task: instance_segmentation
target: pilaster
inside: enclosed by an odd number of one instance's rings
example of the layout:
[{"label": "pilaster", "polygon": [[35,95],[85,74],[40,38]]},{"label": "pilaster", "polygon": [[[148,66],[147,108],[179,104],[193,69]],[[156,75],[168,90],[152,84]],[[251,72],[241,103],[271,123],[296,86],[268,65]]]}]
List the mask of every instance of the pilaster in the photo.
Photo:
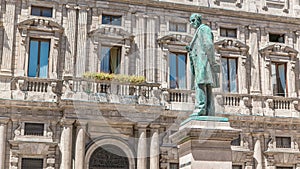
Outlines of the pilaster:
[{"label": "pilaster", "polygon": [[11,75],[12,71],[13,50],[13,46],[14,36],[15,27],[12,25],[15,25],[15,12],[16,4],[15,0],[6,0],[6,4],[4,16],[3,18],[4,22],[3,21],[4,27],[4,31],[3,44],[4,42],[2,53],[2,59],[0,68],[0,74],[2,74]]},{"label": "pilaster", "polygon": [[87,52],[86,48],[87,42],[87,11],[90,9],[86,6],[78,6],[77,9],[79,10],[78,21],[78,25],[77,30],[78,28],[77,37],[77,47],[76,72],[76,77],[82,77],[83,73],[84,75],[86,64],[86,56]]},{"label": "pilaster", "polygon": [[138,135],[139,135],[137,151],[137,168],[142,169],[146,169],[147,167],[147,147],[148,149],[147,142],[147,138],[146,134],[147,132],[146,128],[148,124],[139,124],[137,125],[138,129]]},{"label": "pilaster", "polygon": [[254,25],[250,25],[249,27],[248,25],[249,33],[249,38],[250,44],[249,53],[251,57],[251,85],[250,90],[251,94],[256,94],[261,93],[260,84],[260,71],[259,64],[258,45],[258,33],[259,29],[258,27]]},{"label": "pilaster", "polygon": [[84,169],[85,150],[85,146],[86,130],[86,123],[81,123],[79,122],[75,125],[77,125],[77,133],[75,149],[75,169]]},{"label": "pilaster", "polygon": [[6,150],[5,152],[6,148],[6,141],[7,143],[6,139],[7,125],[9,119],[7,118],[1,118],[0,116],[0,169],[4,169],[5,168],[5,164]]},{"label": "pilaster", "polygon": [[67,18],[65,18],[65,24],[66,29],[65,33],[66,37],[66,45],[64,67],[64,76],[73,76],[74,72],[74,67],[75,51],[76,33],[76,28],[77,12],[75,4],[68,4],[66,5],[67,11]]},{"label": "pilaster", "polygon": [[61,153],[61,160],[60,169],[71,169],[72,163],[72,138],[73,122],[75,121],[71,120],[67,120],[65,119],[61,122],[62,130],[60,141],[61,141],[59,146]]},{"label": "pilaster", "polygon": [[155,82],[156,79],[154,78],[156,77],[155,70],[157,65],[155,57],[156,55],[156,34],[156,19],[158,18],[152,17],[148,17],[147,20],[147,24],[146,43],[146,64],[146,77],[149,82]]}]

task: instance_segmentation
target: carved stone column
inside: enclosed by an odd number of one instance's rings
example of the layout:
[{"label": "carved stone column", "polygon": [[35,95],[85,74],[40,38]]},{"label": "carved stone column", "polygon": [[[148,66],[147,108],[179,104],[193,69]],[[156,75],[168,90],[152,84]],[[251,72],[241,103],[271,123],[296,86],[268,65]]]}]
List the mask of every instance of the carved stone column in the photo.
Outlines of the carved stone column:
[{"label": "carved stone column", "polygon": [[6,137],[7,123],[9,119],[7,118],[0,118],[0,169],[4,169],[5,167],[5,161],[6,151],[5,153],[6,145]]},{"label": "carved stone column", "polygon": [[262,145],[261,145],[263,142],[263,137],[262,133],[255,133],[254,135],[253,133],[254,139],[254,153],[253,155],[254,161],[255,159],[257,163],[256,164],[255,169],[261,169],[263,168],[262,161],[263,158],[262,153]]},{"label": "carved stone column", "polygon": [[137,75],[142,76],[144,76],[145,70],[145,45],[144,41],[145,35],[144,33],[146,32],[145,27],[145,25],[144,27],[146,21],[145,17],[141,14],[139,14],[135,16],[136,18],[136,23],[137,25],[135,37],[136,37],[137,48],[140,49],[140,52],[137,52],[134,54],[138,56],[135,56],[136,60],[136,71]]},{"label": "carved stone column", "polygon": [[147,22],[146,33],[147,31],[146,38],[146,54],[146,73],[146,77],[148,81],[153,82],[155,81],[155,69],[157,65],[156,66],[156,61],[154,58],[155,55],[156,57],[156,40],[155,33],[157,32],[156,25],[156,19],[158,18],[149,17],[147,18]]},{"label": "carved stone column", "polygon": [[77,12],[75,8],[75,4],[68,4],[66,5],[67,11],[67,17],[65,20],[66,25],[63,26],[66,28],[65,34],[66,36],[66,45],[64,67],[64,76],[73,76],[74,72],[74,64],[75,50],[76,24],[77,15],[76,14]]},{"label": "carved stone column", "polygon": [[85,133],[86,124],[82,123],[84,124],[78,124],[77,129],[76,148],[75,146],[75,169],[84,169],[85,150],[85,139],[86,131]]},{"label": "carved stone column", "polygon": [[147,150],[148,148],[147,143],[146,128],[148,124],[139,124],[137,125],[138,129],[139,139],[138,139],[137,156],[137,168],[142,169],[146,169],[147,167]]},{"label": "carved stone column", "polygon": [[86,6],[80,6],[76,8],[80,9],[79,10],[78,22],[77,45],[77,50],[76,69],[76,77],[80,77],[84,74],[85,70],[86,62],[86,56],[87,52],[86,48],[87,40],[87,11],[90,9]]},{"label": "carved stone column", "polygon": [[1,67],[0,72],[0,74],[4,74],[11,75],[12,68],[13,52],[13,47],[14,33],[15,29],[14,29],[13,25],[15,25],[15,9],[16,4],[15,0],[6,0],[6,4],[4,16],[3,19],[4,17],[4,31],[3,44],[2,59],[0,67]]},{"label": "carved stone column", "polygon": [[252,94],[256,94],[261,92],[260,89],[260,80],[259,75],[260,71],[259,64],[258,45],[258,34],[259,28],[253,25],[250,25],[248,28],[250,33],[249,38],[250,43],[249,47],[249,53],[251,57],[251,86],[250,91]]},{"label": "carved stone column", "polygon": [[159,139],[158,132],[154,132],[152,136],[150,148],[150,169],[159,169]]},{"label": "carved stone column", "polygon": [[72,137],[73,121],[67,121],[67,120],[62,122],[62,127],[63,127],[60,140],[61,140],[59,148],[60,148],[61,154],[61,160],[60,169],[71,169],[72,163]]}]

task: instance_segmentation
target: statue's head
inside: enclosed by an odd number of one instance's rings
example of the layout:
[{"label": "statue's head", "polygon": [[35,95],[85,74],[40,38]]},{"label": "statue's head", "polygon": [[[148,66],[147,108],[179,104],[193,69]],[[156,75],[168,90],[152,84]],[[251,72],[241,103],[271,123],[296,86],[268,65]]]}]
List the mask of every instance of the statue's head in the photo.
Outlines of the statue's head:
[{"label": "statue's head", "polygon": [[199,14],[195,13],[191,15],[190,18],[190,24],[195,28],[197,28],[201,25],[202,21],[202,16]]}]

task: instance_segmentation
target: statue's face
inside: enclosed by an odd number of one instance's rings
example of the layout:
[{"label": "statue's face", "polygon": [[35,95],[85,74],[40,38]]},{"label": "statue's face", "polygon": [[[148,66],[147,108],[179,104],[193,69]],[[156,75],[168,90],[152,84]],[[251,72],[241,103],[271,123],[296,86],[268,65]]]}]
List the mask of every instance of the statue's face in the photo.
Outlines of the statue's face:
[{"label": "statue's face", "polygon": [[201,16],[197,14],[192,14],[190,18],[190,23],[195,29],[199,27],[201,24]]}]

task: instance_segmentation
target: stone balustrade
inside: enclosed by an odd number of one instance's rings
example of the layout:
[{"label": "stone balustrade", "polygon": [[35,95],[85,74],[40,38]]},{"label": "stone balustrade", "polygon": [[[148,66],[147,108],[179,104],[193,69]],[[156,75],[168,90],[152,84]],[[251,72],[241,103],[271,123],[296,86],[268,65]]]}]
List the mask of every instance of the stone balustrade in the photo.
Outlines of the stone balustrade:
[{"label": "stone balustrade", "polygon": [[59,94],[60,89],[58,89],[58,84],[62,82],[60,80],[48,79],[39,78],[23,77],[17,77],[12,80],[11,86],[12,92],[12,99],[19,100],[40,101],[45,101],[56,102]]},{"label": "stone balustrade", "polygon": [[[192,111],[194,106],[194,99],[195,92],[192,90],[166,89],[162,89],[160,84],[154,83],[148,83],[136,84],[113,81],[106,81],[78,78],[65,78],[62,80],[23,77],[8,78],[7,76],[1,76],[0,81],[3,87],[1,93],[8,93],[0,96],[1,99],[8,99],[34,101],[46,101],[55,102],[61,99],[64,100],[76,100],[102,102],[113,103],[136,104],[158,105],[165,106],[166,109]],[[300,115],[298,105],[299,98],[272,96],[265,96],[244,94],[222,93],[215,93],[215,98],[216,112],[232,114],[258,115],[272,116],[295,117],[299,117]]]}]

